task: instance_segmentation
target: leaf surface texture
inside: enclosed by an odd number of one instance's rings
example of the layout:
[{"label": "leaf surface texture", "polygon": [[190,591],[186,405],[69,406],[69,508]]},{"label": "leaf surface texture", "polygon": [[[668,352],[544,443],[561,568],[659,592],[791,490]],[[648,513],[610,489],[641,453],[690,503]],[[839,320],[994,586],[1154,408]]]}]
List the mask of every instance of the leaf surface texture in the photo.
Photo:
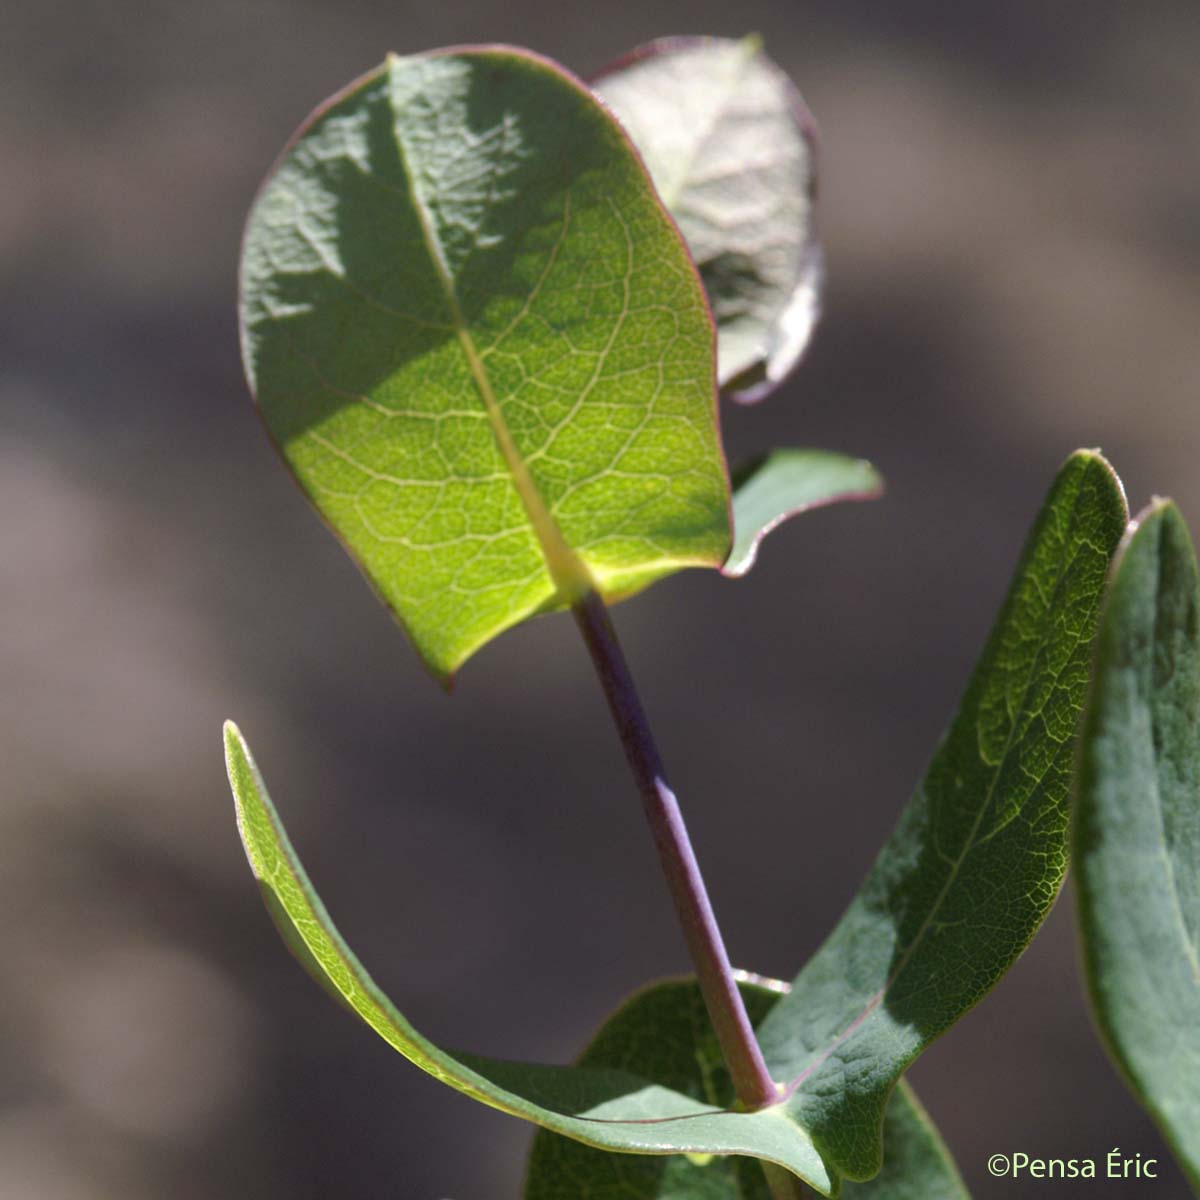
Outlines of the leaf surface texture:
[{"label": "leaf surface texture", "polygon": [[717,427],[713,329],[700,280],[625,133],[590,92],[561,69],[526,52],[497,46],[394,58],[328,102],[302,127],[259,193],[246,230],[241,275],[241,328],[246,369],[265,422],[300,483],[439,675],[449,676],[488,639],[534,613],[566,605],[592,583],[611,601],[685,566],[721,566],[730,545],[728,481]]},{"label": "leaf surface texture", "polygon": [[759,1029],[764,1053],[775,1079],[791,1081],[789,1109],[814,1140],[833,1170],[849,1179],[870,1179],[881,1165],[881,1132],[888,1095],[903,1071],[937,1037],[984,996],[1025,948],[1055,900],[1067,863],[1068,789],[1096,625],[1110,560],[1127,521],[1123,492],[1110,467],[1097,453],[1081,452],[1069,458],[1052,487],[1026,543],[1006,599],[959,708],[918,789],[845,915]]},{"label": "leaf surface texture", "polygon": [[1194,1187],[1200,1193],[1200,630],[1200,579],[1188,529],[1174,503],[1159,501],[1132,527],[1116,564],[1098,642],[1094,679],[1083,739],[1073,837],[1075,873],[1085,969],[1095,1016],[1109,1049],[1131,1089],[1158,1123]]},{"label": "leaf surface texture", "polygon": [[818,314],[822,262],[813,222],[816,179],[816,134],[814,122],[789,77],[762,52],[758,38],[736,40],[723,38],[674,38],[652,43],[619,60],[594,80],[594,86],[619,117],[641,151],[666,206],[678,222],[700,270],[716,319],[719,341],[718,364],[722,389],[738,401],[760,400],[788,376],[805,350]]}]

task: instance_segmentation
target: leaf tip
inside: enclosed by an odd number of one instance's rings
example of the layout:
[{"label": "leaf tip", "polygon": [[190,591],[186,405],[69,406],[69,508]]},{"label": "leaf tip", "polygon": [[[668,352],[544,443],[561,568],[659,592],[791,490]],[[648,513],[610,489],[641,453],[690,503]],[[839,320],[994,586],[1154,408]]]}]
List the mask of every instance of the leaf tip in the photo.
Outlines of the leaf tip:
[{"label": "leaf tip", "polygon": [[1132,520],[1136,523],[1140,523],[1152,517],[1169,510],[1174,512],[1178,512],[1177,506],[1171,497],[1153,494],[1150,500],[1136,515]]},{"label": "leaf tip", "polygon": [[1082,448],[1074,452],[1068,459],[1068,463],[1076,461],[1087,464],[1095,464],[1107,473],[1119,494],[1127,514],[1128,512],[1128,503],[1123,482],[1115,469],[1099,447]]},{"label": "leaf tip", "polygon": [[1111,466],[1099,447],[1084,447],[1078,449],[1068,456],[1068,461],[1077,461],[1086,463],[1095,461],[1099,464],[1107,467],[1111,470]]},{"label": "leaf tip", "polygon": [[235,722],[229,718],[223,722],[222,731],[223,743],[225,751],[226,762],[232,779],[235,761],[239,758],[248,758],[248,750],[244,738]]},{"label": "leaf tip", "polygon": [[237,725],[231,720],[225,720],[223,730],[227,775],[234,801],[237,826],[242,845],[253,874],[261,881],[262,877],[261,861],[250,826],[252,809],[256,803],[269,806],[262,781],[249,748]]}]

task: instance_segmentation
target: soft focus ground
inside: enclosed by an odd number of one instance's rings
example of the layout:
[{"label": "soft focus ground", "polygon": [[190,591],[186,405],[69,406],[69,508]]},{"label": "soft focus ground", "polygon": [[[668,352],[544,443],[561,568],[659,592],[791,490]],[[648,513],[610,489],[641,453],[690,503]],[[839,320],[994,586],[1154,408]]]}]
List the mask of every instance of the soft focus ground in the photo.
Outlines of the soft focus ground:
[{"label": "soft focus ground", "polygon": [[[1101,445],[1122,470],[1135,508],[1158,490],[1200,523],[1200,12],[1191,0],[1168,3],[651,2],[587,6],[524,0],[441,3],[10,1],[0,9],[0,680],[0,947],[0,1195],[7,1200],[516,1200],[528,1129],[439,1087],[334,1008],[285,955],[261,907],[237,843],[219,748],[223,716],[243,724],[331,910],[378,976],[430,1035],[493,1054],[565,1061],[623,994],[685,961],[619,751],[569,620],[548,618],[502,639],[469,665],[448,701],[277,465],[248,403],[237,357],[233,301],[239,230],[257,182],[294,126],[325,95],[393,51],[490,38],[532,45],[584,73],[655,34],[760,30],[819,114],[824,138],[821,217],[831,271],[825,318],[805,369],[766,408],[725,414],[734,453],[788,442],[867,454],[889,477],[884,502],[818,513],[775,536],[745,584],[684,574],[619,610],[619,624],[680,789],[735,959],[760,971],[790,976],[839,914],[934,748],[993,615],[1028,522],[1059,461],[1077,445]],[[1096,1047],[1079,993],[1069,896],[1002,987],[924,1058],[914,1077],[979,1198],[1034,1194],[984,1171],[995,1151],[1078,1157],[1163,1150]],[[1153,1182],[1042,1185],[1039,1194],[1167,1199],[1187,1195],[1176,1173]]]}]

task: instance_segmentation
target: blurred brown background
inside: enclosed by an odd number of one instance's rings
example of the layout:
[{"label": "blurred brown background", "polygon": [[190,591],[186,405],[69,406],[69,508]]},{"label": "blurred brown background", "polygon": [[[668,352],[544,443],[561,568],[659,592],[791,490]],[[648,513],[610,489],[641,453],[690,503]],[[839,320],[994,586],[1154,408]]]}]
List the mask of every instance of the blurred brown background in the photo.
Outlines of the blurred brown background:
[{"label": "blurred brown background", "polygon": [[[760,971],[790,977],[830,928],[895,820],[952,710],[1002,594],[1025,529],[1059,461],[1077,445],[1102,445],[1124,476],[1135,508],[1158,490],[1200,522],[1200,10],[1194,2],[933,3],[657,0],[589,6],[522,0],[414,4],[373,0],[7,0],[0,9],[0,574],[0,761],[0,1196],[8,1200],[441,1200],[516,1199],[529,1128],[440,1088],[335,1009],[287,957],[261,907],[237,842],[218,741],[221,718],[235,715],[250,738],[325,899],[362,956],[422,1030],[449,1043],[501,1055],[566,1061],[627,991],[686,962],[615,738],[570,621],[552,617],[506,636],[471,663],[448,701],[279,467],[253,416],[238,363],[233,296],[240,227],[259,178],[310,107],[386,53],[489,38],[531,45],[584,73],[660,33],[758,31],[803,89],[824,130],[821,217],[830,270],[825,317],[805,367],[766,407],[724,414],[733,455],[785,442],[869,455],[890,481],[884,502],[817,513],[773,537],[746,583],[685,573],[618,610],[618,622],[680,790],[734,958]],[[1173,1167],[1156,1182],[1014,1184],[985,1174],[991,1152],[1102,1158],[1112,1147],[1162,1157],[1162,1144],[1097,1049],[1080,994],[1068,893],[1034,946],[998,990],[922,1060],[913,1076],[978,1197],[1073,1194],[1165,1200],[1187,1194]]]}]

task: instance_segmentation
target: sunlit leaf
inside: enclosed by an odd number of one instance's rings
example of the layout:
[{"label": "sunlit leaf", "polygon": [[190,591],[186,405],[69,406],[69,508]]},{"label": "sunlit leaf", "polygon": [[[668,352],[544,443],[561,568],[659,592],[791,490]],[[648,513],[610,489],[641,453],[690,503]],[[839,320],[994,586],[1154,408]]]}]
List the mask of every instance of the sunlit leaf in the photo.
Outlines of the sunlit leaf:
[{"label": "sunlit leaf", "polygon": [[225,726],[226,761],[237,808],[239,830],[252,869],[274,918],[310,973],[399,1053],[440,1081],[478,1101],[595,1147],[651,1155],[682,1153],[750,1156],[776,1162],[827,1193],[831,1182],[808,1137],[780,1105],[755,1113],[737,1112],[627,1071],[521,1064],[442,1050],[416,1031],[379,988],[338,933],[293,850],[242,737],[234,726]]},{"label": "sunlit leaf", "polygon": [[687,565],[721,566],[729,549],[728,482],[716,424],[713,329],[700,280],[638,157],[617,122],[589,90],[558,67],[526,52],[501,47],[456,50],[390,60],[321,107],[301,128],[262,188],[247,226],[241,272],[241,327],[246,368],[265,422],[298,479],[437,673],[447,676],[487,640],[533,613],[564,606],[594,582],[608,600],[619,598]]},{"label": "sunlit leaf", "polygon": [[821,257],[814,230],[816,128],[789,77],[762,53],[758,37],[738,41],[724,38],[673,38],[651,43],[612,64],[592,82],[623,123],[644,157],[662,199],[678,223],[701,272],[718,327],[718,370],[723,390],[739,401],[758,400],[784,380],[802,356],[818,313]]},{"label": "sunlit leaf", "polygon": [[[1112,470],[1097,453],[1079,452],[1060,471],[1025,546],[1009,593],[953,723],[931,762],[926,777],[840,923],[758,1030],[768,1067],[794,1090],[787,1108],[812,1135],[831,1170],[850,1179],[870,1179],[881,1166],[881,1130],[887,1098],[897,1078],[926,1046],[984,996],[1025,948],[1057,896],[1066,865],[1068,793],[1078,719],[1087,683],[1094,633],[1110,560],[1127,521],[1124,496]],[[894,701],[905,704],[903,684],[897,681]]]},{"label": "sunlit leaf", "polygon": [[1143,513],[1128,535],[1116,564],[1098,640],[1094,679],[1083,738],[1074,826],[1073,851],[1085,966],[1094,1012],[1105,1042],[1131,1088],[1158,1123],[1198,1194],[1200,1190],[1200,576],[1186,525],[1173,503],[1159,500]]}]

